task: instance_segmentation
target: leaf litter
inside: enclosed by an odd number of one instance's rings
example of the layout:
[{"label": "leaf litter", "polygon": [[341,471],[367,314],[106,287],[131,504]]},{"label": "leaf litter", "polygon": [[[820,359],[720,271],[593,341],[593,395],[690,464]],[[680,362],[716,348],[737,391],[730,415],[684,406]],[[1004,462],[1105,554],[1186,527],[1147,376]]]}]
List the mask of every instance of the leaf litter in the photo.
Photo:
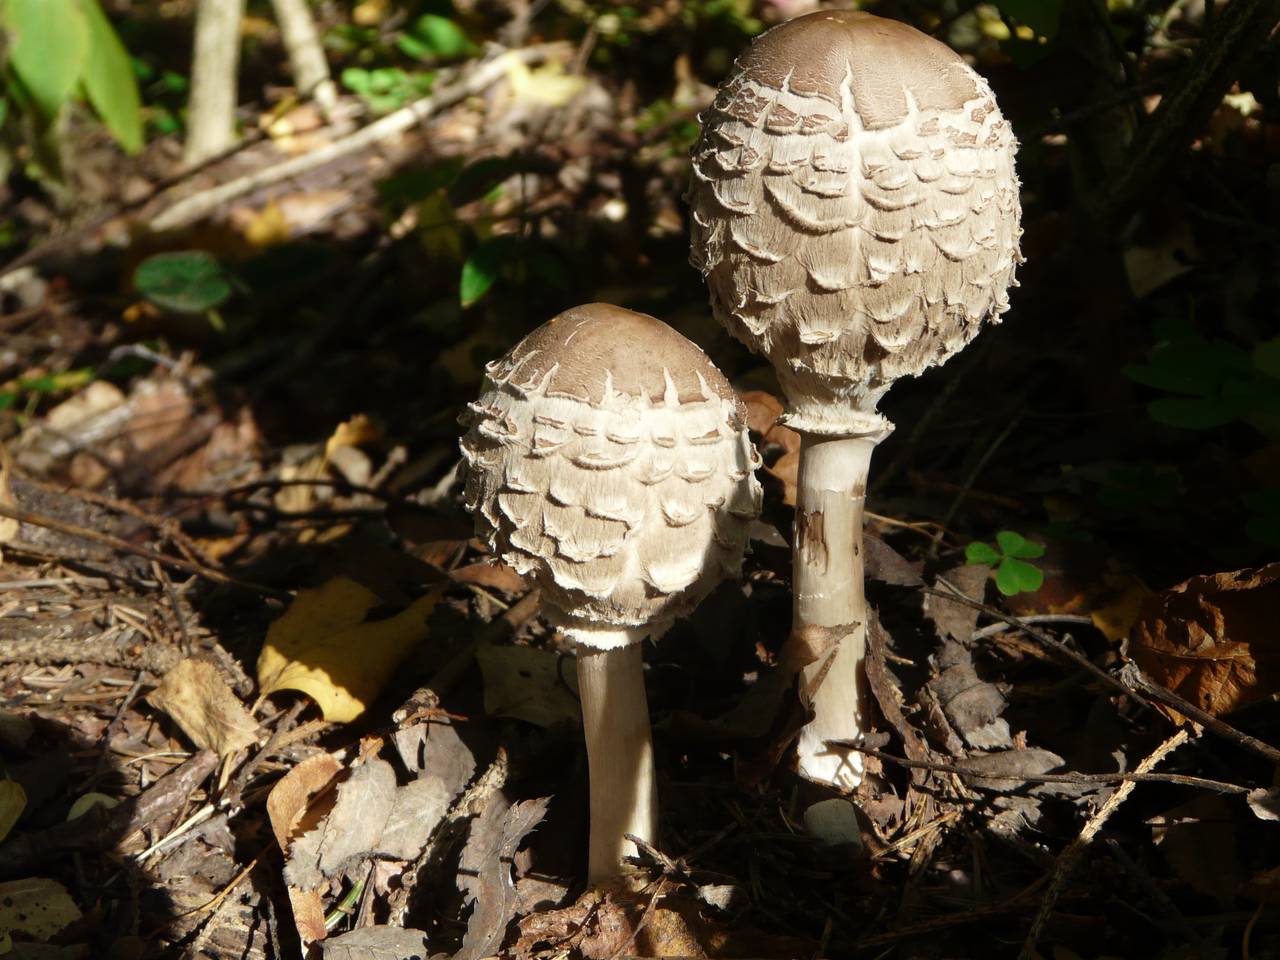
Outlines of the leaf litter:
[{"label": "leaf litter", "polygon": [[[107,284],[52,267],[0,292],[23,315],[0,314],[0,397],[22,397],[21,413],[0,412],[0,641],[7,711],[1,716],[0,881],[43,909],[19,920],[0,909],[15,955],[104,956],[283,957],[310,943],[314,955],[349,960],[392,957],[833,956],[898,949],[920,956],[994,955],[1020,939],[1048,903],[1041,955],[1177,955],[1176,936],[1274,950],[1274,920],[1254,907],[1277,902],[1274,771],[1226,735],[1200,736],[1159,764],[1164,774],[1230,781],[1241,795],[1205,796],[1176,779],[1138,783],[1127,800],[1113,782],[1037,780],[1078,770],[1125,776],[1166,739],[1169,721],[1111,685],[1127,655],[1154,681],[1236,727],[1274,740],[1273,567],[1205,574],[1228,549],[1160,550],[1162,539],[1067,457],[1092,455],[1084,439],[1038,476],[1030,447],[997,451],[963,488],[955,483],[978,458],[980,424],[1004,417],[1027,358],[992,341],[989,378],[971,378],[937,407],[930,383],[910,398],[889,456],[896,482],[874,492],[864,551],[877,619],[867,677],[881,711],[864,743],[870,777],[853,797],[832,796],[793,777],[785,758],[802,715],[792,689],[786,539],[800,445],[766,376],[740,356],[736,371],[768,471],[769,501],[744,582],[645,652],[663,781],[664,833],[629,888],[582,891],[585,779],[569,650],[535,614],[530,584],[477,549],[457,508],[453,416],[490,358],[569,292],[515,261],[576,236],[616,259],[585,294],[675,312],[711,350],[701,288],[681,286],[660,238],[680,233],[681,150],[663,140],[698,104],[677,105],[655,134],[619,115],[636,106],[585,52],[582,62],[510,67],[497,90],[469,99],[356,172],[323,168],[282,194],[234,203],[210,234],[140,240]],[[371,184],[387,164],[484,149],[516,173],[454,202],[442,187],[393,209]],[[117,303],[136,264],[197,245],[202,270],[158,308]],[[961,564],[964,542],[995,540],[1007,561],[1043,560],[1044,584],[1010,562],[1002,600],[986,566]],[[1037,900],[1042,882],[1105,808],[1109,819],[1054,902]],[[215,336],[183,312],[213,295],[233,324]],[[642,17],[647,45],[688,26],[657,4]],[[1145,297],[1166,296],[1198,269],[1182,262],[1157,284],[1138,283]],[[1142,432],[1109,416],[1096,443],[1119,447]],[[465,307],[443,262],[481,272]],[[681,96],[702,97],[699,65],[680,55]],[[1045,376],[1028,409],[1086,378]],[[267,148],[296,150],[332,135],[322,126]],[[1201,470],[1274,479],[1265,445],[1246,471]],[[1047,310],[1054,302],[1031,272],[1023,289]],[[222,278],[235,275],[252,294],[225,299]],[[1032,531],[1041,503],[1060,531]],[[940,598],[950,584],[987,607]],[[630,56],[603,36],[610,63]],[[1109,548],[1132,568],[1096,559]],[[531,235],[504,233],[506,216]]]}]

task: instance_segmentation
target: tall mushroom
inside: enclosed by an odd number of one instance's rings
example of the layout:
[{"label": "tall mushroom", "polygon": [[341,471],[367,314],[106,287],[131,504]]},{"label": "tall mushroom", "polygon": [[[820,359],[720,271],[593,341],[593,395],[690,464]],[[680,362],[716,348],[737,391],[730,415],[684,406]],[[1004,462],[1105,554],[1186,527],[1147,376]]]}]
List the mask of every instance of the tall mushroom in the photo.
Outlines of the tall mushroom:
[{"label": "tall mushroom", "polygon": [[698,347],[658,319],[605,304],[592,304],[565,311],[530,334],[507,355],[489,365],[481,397],[461,419],[469,429],[461,443],[467,465],[464,502],[474,512],[478,533],[516,570],[536,580],[547,617],[577,644],[578,676],[590,773],[590,880],[595,883],[618,874],[622,857],[636,853],[626,834],[655,841],[657,809],[650,730],[642,673],[641,641],[660,636],[675,618],[688,614],[718,582],[739,572],[750,522],[759,512],[761,490],[753,474],[759,460],[747,436],[744,411],[728,382]]},{"label": "tall mushroom", "polygon": [[856,738],[864,728],[865,694],[859,690],[867,620],[860,544],[867,472],[872,451],[893,427],[875,408],[894,380],[944,362],[1008,307],[1007,294],[1019,256],[1020,204],[1014,161],[1016,142],[986,82],[948,47],[904,24],[860,12],[824,11],[796,18],[765,33],[740,57],[706,113],[693,155],[691,260],[707,277],[714,314],[731,333],[772,361],[787,399],[787,424],[802,434],[794,547],[794,637],[812,647],[813,662],[801,672],[801,694],[815,715],[798,742],[800,772],[810,779],[850,789],[862,780],[861,755],[826,747],[826,740]]}]

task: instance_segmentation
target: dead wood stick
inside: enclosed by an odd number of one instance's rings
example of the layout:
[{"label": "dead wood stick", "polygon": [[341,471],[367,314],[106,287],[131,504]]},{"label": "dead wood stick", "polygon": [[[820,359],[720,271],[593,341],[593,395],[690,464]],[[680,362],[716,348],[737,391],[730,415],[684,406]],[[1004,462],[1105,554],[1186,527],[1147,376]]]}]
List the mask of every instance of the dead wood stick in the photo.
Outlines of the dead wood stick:
[{"label": "dead wood stick", "polygon": [[[1137,785],[1132,779],[1120,785],[1085,824],[1080,833],[1060,854],[1055,864],[1047,889],[1043,895],[1039,909],[1019,955],[1019,960],[1031,960],[1038,955],[1036,949],[1040,935],[1051,914],[1059,892],[1081,854]],[[1188,730],[1182,729],[1174,733],[1138,764],[1135,773],[1147,774],[1171,753],[1188,740]]]},{"label": "dead wood stick", "polygon": [[833,745],[857,751],[906,768],[953,774],[981,780],[1019,780],[1038,783],[1059,783],[1075,785],[1150,782],[1168,783],[1202,789],[1221,794],[1248,794],[1250,787],[1188,775],[1133,772],[1040,774],[1002,774],[965,765],[915,760],[890,754],[850,741],[828,741]]},{"label": "dead wood stick", "polygon": [[19,835],[0,846],[0,875],[10,875],[21,872],[60,853],[117,847],[143,827],[159,820],[181,807],[218,766],[218,755],[211,751],[200,751],[137,796],[106,812],[99,807],[74,820],[39,832]]},{"label": "dead wood stick", "polygon": [[1230,88],[1248,57],[1265,42],[1280,20],[1280,0],[1233,0],[1222,8],[1208,33],[1175,83],[1168,88],[1149,120],[1139,128],[1122,167],[1103,188],[1107,191],[1099,206],[1097,219],[1104,228],[1119,228],[1163,179]]},{"label": "dead wood stick", "polygon": [[137,545],[117,537],[14,506],[0,504],[0,517],[6,517],[24,523],[57,531],[64,534],[104,545],[118,552],[134,555],[200,576],[211,581],[240,588],[274,599],[292,599],[287,592],[239,580],[208,565],[162,554],[151,548]]},{"label": "dead wood stick", "polygon": [[183,654],[174,647],[144,643],[136,631],[130,630],[117,635],[104,634],[94,637],[54,637],[36,636],[7,639],[0,643],[0,663],[65,664],[89,663],[135,670],[161,675],[176,666]]},{"label": "dead wood stick", "polygon": [[153,219],[150,227],[158,232],[187,226],[227,203],[250,192],[291,178],[333,161],[369,148],[408,130],[444,109],[482,92],[502,78],[513,64],[538,62],[563,49],[563,43],[550,43],[504,52],[469,69],[455,82],[342,138],[304,154],[254,172],[178,201]]}]

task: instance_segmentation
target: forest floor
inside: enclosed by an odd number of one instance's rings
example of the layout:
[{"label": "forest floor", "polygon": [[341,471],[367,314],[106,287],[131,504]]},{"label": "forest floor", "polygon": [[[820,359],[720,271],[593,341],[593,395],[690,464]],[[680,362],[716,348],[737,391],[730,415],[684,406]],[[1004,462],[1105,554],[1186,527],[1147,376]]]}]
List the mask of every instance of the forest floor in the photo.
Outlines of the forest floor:
[{"label": "forest floor", "polygon": [[[458,97],[403,133],[227,191],[225,185],[346,141],[372,106],[349,93],[346,126],[325,126],[310,105],[257,103],[242,150],[192,174],[181,175],[172,136],[127,159],[85,123],[74,131],[74,209],[60,208],[37,183],[10,184],[5,229],[13,261],[0,277],[0,953],[33,958],[278,958],[487,957],[1280,957],[1280,713],[1279,566],[1280,374],[1275,305],[1280,264],[1280,108],[1242,80],[1132,227],[1103,238],[1082,224],[1078,146],[1117,102],[1077,83],[1065,42],[1029,66],[964,33],[1021,139],[1026,264],[1009,314],[945,367],[894,387],[882,409],[898,427],[876,453],[869,492],[868,595],[878,614],[866,673],[878,713],[865,746],[868,780],[848,799],[797,778],[789,749],[804,715],[778,664],[790,626],[790,545],[797,436],[780,425],[773,373],[714,324],[699,273],[688,265],[683,194],[696,118],[745,36],[741,22],[665,20],[655,12],[627,45],[559,13],[532,29],[434,79]],[[764,460],[765,505],[744,571],[645,653],[662,806],[662,835],[625,888],[585,890],[587,780],[570,646],[538,617],[538,592],[484,552],[460,503],[457,414],[479,391],[484,364],[561,308],[607,300],[661,317],[703,346],[742,392]],[[1135,61],[1132,96],[1177,74],[1167,55],[1203,29],[1191,3]],[[1001,551],[1044,576],[1037,590],[997,590]],[[251,78],[280,70],[267,48],[245,66]]]}]

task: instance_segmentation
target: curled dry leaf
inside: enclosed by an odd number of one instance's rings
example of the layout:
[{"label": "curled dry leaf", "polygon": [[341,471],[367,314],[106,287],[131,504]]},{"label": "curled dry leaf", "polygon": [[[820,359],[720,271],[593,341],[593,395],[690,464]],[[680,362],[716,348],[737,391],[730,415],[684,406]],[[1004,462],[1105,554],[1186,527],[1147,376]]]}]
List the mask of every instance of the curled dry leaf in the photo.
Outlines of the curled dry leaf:
[{"label": "curled dry leaf", "polygon": [[777,422],[785,410],[781,401],[768,392],[756,390],[742,393],[740,398],[746,408],[749,429],[761,436],[761,455],[764,456],[768,448],[777,445],[783,452],[763,467],[764,472],[778,480],[783,486],[785,503],[794,507],[796,500],[796,488],[799,464],[800,434]]},{"label": "curled dry leaf", "polygon": [[273,832],[282,851],[287,854],[292,838],[311,826],[304,823],[304,816],[316,798],[326,791],[342,770],[341,764],[331,754],[318,754],[303,761],[287,773],[271,790],[266,805]]},{"label": "curled dry leaf", "polygon": [[519,899],[512,877],[511,863],[522,841],[545,817],[550,798],[539,798],[510,805],[499,795],[491,799],[482,814],[472,822],[470,834],[462,852],[458,874],[459,888],[475,903],[461,948],[453,960],[477,960],[491,955],[500,948]]},{"label": "curled dry leaf", "polygon": [[258,725],[212,663],[193,659],[184,659],[165,675],[161,683],[147,698],[152,705],[168,714],[198,748],[212,750],[224,758],[256,742]]},{"label": "curled dry leaf", "polygon": [[361,715],[389,681],[402,660],[428,636],[427,620],[443,592],[442,586],[433,589],[396,616],[370,622],[367,615],[380,601],[376,594],[348,577],[335,577],[317,589],[300,591],[290,608],[270,627],[258,664],[258,681],[264,694],[286,689],[298,690],[312,696],[329,722],[349,722]]},{"label": "curled dry leaf", "polygon": [[[1280,563],[1259,568],[1194,577],[1147,600],[1129,638],[1125,652],[1148,677],[1214,716],[1227,714],[1245,705],[1274,695],[1280,688],[1280,636],[1275,629],[1276,610],[1280,610]],[[1177,719],[1173,711],[1160,707],[1163,711]]]}]

